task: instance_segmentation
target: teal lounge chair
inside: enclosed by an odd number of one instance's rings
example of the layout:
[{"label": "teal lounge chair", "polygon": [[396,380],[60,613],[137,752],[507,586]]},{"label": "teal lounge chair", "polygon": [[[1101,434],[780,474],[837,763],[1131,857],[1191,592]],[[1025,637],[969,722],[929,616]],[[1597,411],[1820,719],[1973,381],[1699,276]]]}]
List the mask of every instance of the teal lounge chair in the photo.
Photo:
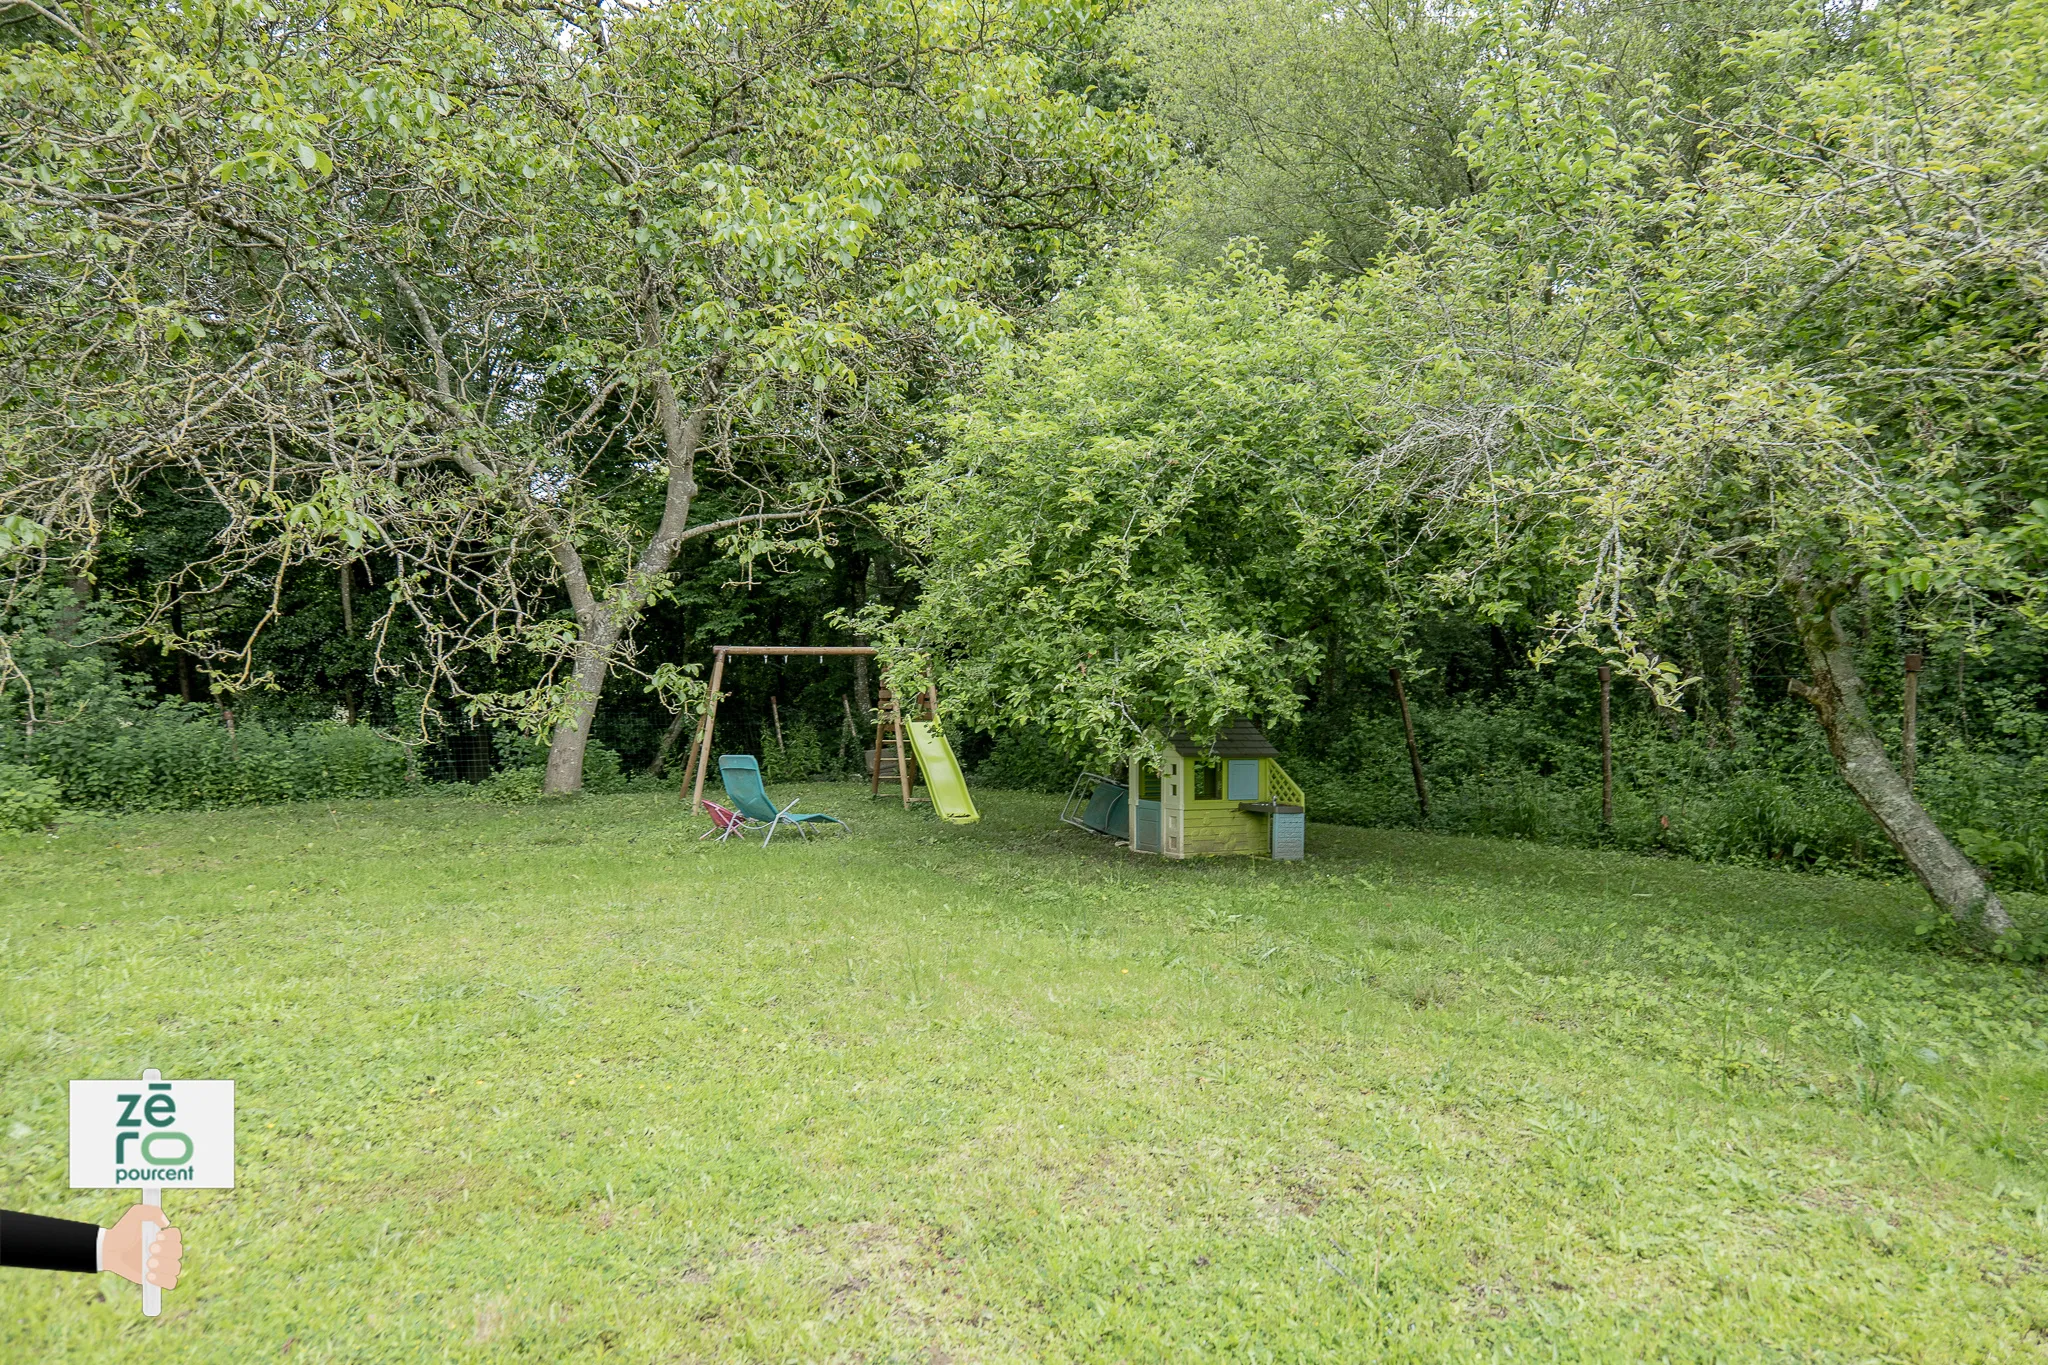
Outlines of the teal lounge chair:
[{"label": "teal lounge chair", "polygon": [[741,814],[768,827],[763,843],[764,849],[772,839],[777,827],[786,825],[795,828],[807,839],[807,824],[828,822],[849,830],[846,822],[828,814],[816,813],[792,814],[796,801],[778,810],[766,793],[759,765],[751,755],[721,755],[719,762],[721,778],[727,793]]}]

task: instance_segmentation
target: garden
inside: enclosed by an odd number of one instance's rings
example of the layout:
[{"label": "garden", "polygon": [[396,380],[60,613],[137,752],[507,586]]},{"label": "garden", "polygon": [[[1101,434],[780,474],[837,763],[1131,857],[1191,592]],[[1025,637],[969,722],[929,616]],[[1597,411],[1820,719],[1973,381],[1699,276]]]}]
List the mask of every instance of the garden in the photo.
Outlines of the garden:
[{"label": "garden", "polygon": [[1197,0],[498,5],[33,0],[0,8],[0,1322],[0,1360],[243,1361],[2040,1360],[2048,1336],[2048,1],[1579,0],[1573,5]]}]

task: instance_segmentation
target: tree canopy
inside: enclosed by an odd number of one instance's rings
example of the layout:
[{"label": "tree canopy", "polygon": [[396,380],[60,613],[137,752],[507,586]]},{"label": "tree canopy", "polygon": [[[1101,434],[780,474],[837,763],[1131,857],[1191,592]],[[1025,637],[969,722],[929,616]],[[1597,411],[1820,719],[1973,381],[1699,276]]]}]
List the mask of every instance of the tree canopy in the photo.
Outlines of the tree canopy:
[{"label": "tree canopy", "polygon": [[1223,273],[1189,284],[1148,284],[1142,269],[964,407],[949,456],[914,483],[902,515],[926,536],[925,596],[899,629],[980,705],[1063,727],[1116,752],[1145,750],[1182,725],[1209,733],[1233,708],[1287,717],[1324,661],[1323,622],[1395,631],[1417,606],[1537,626],[1540,658],[1575,644],[1603,652],[1669,700],[1690,682],[1654,643],[1691,602],[1777,596],[1797,622],[1809,674],[1794,689],[1812,702],[1850,785],[1944,906],[2000,932],[2005,914],[1980,877],[1918,807],[1874,736],[1839,606],[1872,590],[1899,600],[1924,632],[1956,632],[2003,611],[2036,621],[2041,604],[2044,242],[2040,80],[2048,9],[2027,4],[1890,16],[1846,65],[1815,60],[1830,35],[1812,27],[1753,34],[1727,51],[1743,96],[1721,108],[1676,103],[1668,81],[1646,78],[1628,100],[1573,34],[1512,8],[1479,24],[1460,157],[1480,189],[1448,206],[1407,212],[1395,248],[1362,274],[1287,290],[1277,279]]},{"label": "tree canopy", "polygon": [[[276,582],[307,560],[347,561],[372,545],[396,562],[379,638],[410,614],[401,666],[480,702],[553,722],[550,789],[574,790],[602,685],[686,541],[718,535],[754,558],[799,540],[822,547],[828,518],[898,462],[921,401],[1003,337],[1049,262],[1136,195],[1154,158],[1142,117],[1104,112],[1051,82],[1064,53],[1093,41],[1093,13],[1024,3],[940,13],[885,3],[747,4],[551,10],[241,4],[50,11],[61,35],[12,56],[0,92],[7,200],[0,226],[20,244],[4,361],[17,380],[4,406],[11,513],[53,554],[91,546],[113,506],[135,507],[144,480],[170,477],[220,509],[214,553],[181,569],[162,599],[258,571]],[[527,652],[541,673],[515,694],[474,692],[465,661]]]}]

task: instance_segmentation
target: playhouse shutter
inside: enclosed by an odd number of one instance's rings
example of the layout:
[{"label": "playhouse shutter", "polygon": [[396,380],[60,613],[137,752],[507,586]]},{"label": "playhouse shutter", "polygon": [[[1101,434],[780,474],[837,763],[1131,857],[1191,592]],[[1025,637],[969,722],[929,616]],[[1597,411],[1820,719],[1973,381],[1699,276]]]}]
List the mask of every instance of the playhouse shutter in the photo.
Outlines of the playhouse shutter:
[{"label": "playhouse shutter", "polygon": [[1230,759],[1227,765],[1227,799],[1239,801],[1255,801],[1259,799],[1259,761],[1255,759]]}]

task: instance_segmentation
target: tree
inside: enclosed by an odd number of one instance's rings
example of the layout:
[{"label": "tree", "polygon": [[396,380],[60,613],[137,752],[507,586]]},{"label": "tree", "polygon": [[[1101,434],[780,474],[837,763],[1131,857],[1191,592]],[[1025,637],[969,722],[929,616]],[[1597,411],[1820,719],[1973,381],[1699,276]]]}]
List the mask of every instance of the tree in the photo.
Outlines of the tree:
[{"label": "tree", "polygon": [[1429,448],[1384,450],[1374,435],[1383,331],[1350,287],[1322,280],[1297,290],[1253,255],[1240,251],[1219,268],[1189,276],[1139,258],[1107,284],[1064,300],[1053,325],[956,406],[944,448],[912,475],[884,519],[916,556],[917,601],[898,615],[873,610],[866,618],[894,669],[936,675],[951,706],[984,727],[1038,726],[1074,751],[1118,758],[1151,752],[1176,730],[1211,735],[1235,714],[1291,720],[1333,641],[1363,637],[1390,647],[1437,550],[1434,530],[1457,495]]},{"label": "tree", "polygon": [[1402,205],[1444,206],[1475,188],[1456,151],[1466,109],[1462,78],[1473,57],[1467,32],[1430,6],[1407,0],[1383,0],[1337,9],[1300,0],[1172,0],[1139,9],[1122,25],[1125,43],[1151,104],[1186,156],[1154,236],[1192,262],[1212,262],[1232,238],[1256,236],[1284,260],[1318,238],[1329,263],[1351,272],[1367,269],[1388,243]]},{"label": "tree", "polygon": [[1991,887],[1915,799],[1883,749],[1843,617],[1869,595],[1897,602],[1921,634],[1954,637],[1999,620],[2041,621],[2048,584],[2048,403],[2043,400],[2048,212],[2035,76],[2048,56],[2048,5],[2019,3],[1889,19],[1846,66],[1830,58],[1834,35],[1810,28],[1756,35],[1730,52],[1736,85],[1710,106],[1678,106],[1660,81],[1618,102],[1612,68],[1518,10],[1482,23],[1462,154],[1482,186],[1472,197],[1406,218],[1398,252],[1350,280],[1266,293],[1231,272],[1164,291],[1133,290],[1053,336],[958,419],[954,446],[898,513],[924,538],[926,599],[899,624],[898,648],[923,651],[979,717],[1040,720],[1102,742],[1239,708],[1286,716],[1315,664],[1300,627],[1318,596],[1366,593],[1346,628],[1384,650],[1425,600],[1488,621],[1538,623],[1544,659],[1578,645],[1617,661],[1667,703],[1693,682],[1655,648],[1698,605],[1776,597],[1796,622],[1807,672],[1794,689],[1811,703],[1842,777],[1940,907],[1972,932],[1996,939],[2011,922]]},{"label": "tree", "polygon": [[[1465,79],[1475,63],[1491,55],[1480,29],[1464,13],[1410,0],[1376,0],[1335,7],[1306,0],[1165,0],[1139,8],[1119,25],[1131,77],[1184,157],[1149,234],[1158,245],[1195,266],[1214,260],[1232,238],[1257,237],[1284,260],[1312,241],[1321,244],[1317,265],[1295,264],[1297,284],[1318,269],[1363,273],[1398,244],[1404,210],[1447,207],[1480,188],[1460,148],[1473,100]],[[1530,10],[1536,29],[1571,36],[1602,62],[1604,87],[1625,97],[1642,78],[1661,71],[1681,104],[1726,99],[1721,45],[1741,32],[1788,23],[1798,7],[1781,0],[1581,0],[1571,4],[1552,1]],[[1817,33],[1829,49],[1856,31],[1862,18],[1851,8]]]},{"label": "tree", "polygon": [[[1579,642],[1612,655],[1666,696],[1687,682],[1646,643],[1690,598],[1779,596],[1796,620],[1809,675],[1792,688],[1812,704],[1842,776],[1940,907],[1971,930],[1995,939],[2011,922],[1991,887],[1911,795],[1874,728],[1843,613],[1868,589],[1905,603],[1920,631],[1956,634],[1990,618],[2041,618],[2048,407],[2041,398],[2048,212],[2035,80],[2048,51],[2048,7],[2023,3],[1892,17],[1852,65],[1815,72],[1812,31],[1758,35],[1741,48],[1746,95],[1724,115],[1682,121],[1655,84],[1624,110],[1602,95],[1603,67],[1510,12],[1488,35],[1506,57],[1478,71],[1468,154],[1488,190],[1465,206],[1417,220],[1418,249],[1372,282],[1428,310],[1435,336],[1413,335],[1410,402],[1425,397],[1446,428],[1507,414],[1513,436],[1466,529],[1464,569],[1441,586],[1491,614],[1513,610],[1532,569],[1565,576],[1574,605],[1549,621],[1552,648]],[[1675,153],[1693,142],[1707,150],[1696,169]]]},{"label": "tree", "polygon": [[[850,0],[785,5],[743,0],[713,7],[452,10],[317,3],[47,8],[64,39],[11,52],[0,76],[0,229],[15,246],[8,286],[3,487],[21,540],[49,553],[88,553],[100,526],[152,470],[176,466],[224,507],[227,528],[193,583],[269,581],[273,617],[291,565],[378,554],[396,585],[375,638],[409,612],[429,683],[553,729],[546,790],[573,791],[606,678],[632,656],[631,633],[687,541],[715,536],[754,561],[797,547],[821,554],[844,484],[892,465],[925,403],[1000,340],[1043,264],[1140,190],[1157,158],[1141,118],[1106,114],[1048,82],[1064,51],[1094,42],[1098,15],[1025,2],[952,12]],[[515,692],[465,693],[464,661],[524,652],[536,660],[537,684]]]}]

